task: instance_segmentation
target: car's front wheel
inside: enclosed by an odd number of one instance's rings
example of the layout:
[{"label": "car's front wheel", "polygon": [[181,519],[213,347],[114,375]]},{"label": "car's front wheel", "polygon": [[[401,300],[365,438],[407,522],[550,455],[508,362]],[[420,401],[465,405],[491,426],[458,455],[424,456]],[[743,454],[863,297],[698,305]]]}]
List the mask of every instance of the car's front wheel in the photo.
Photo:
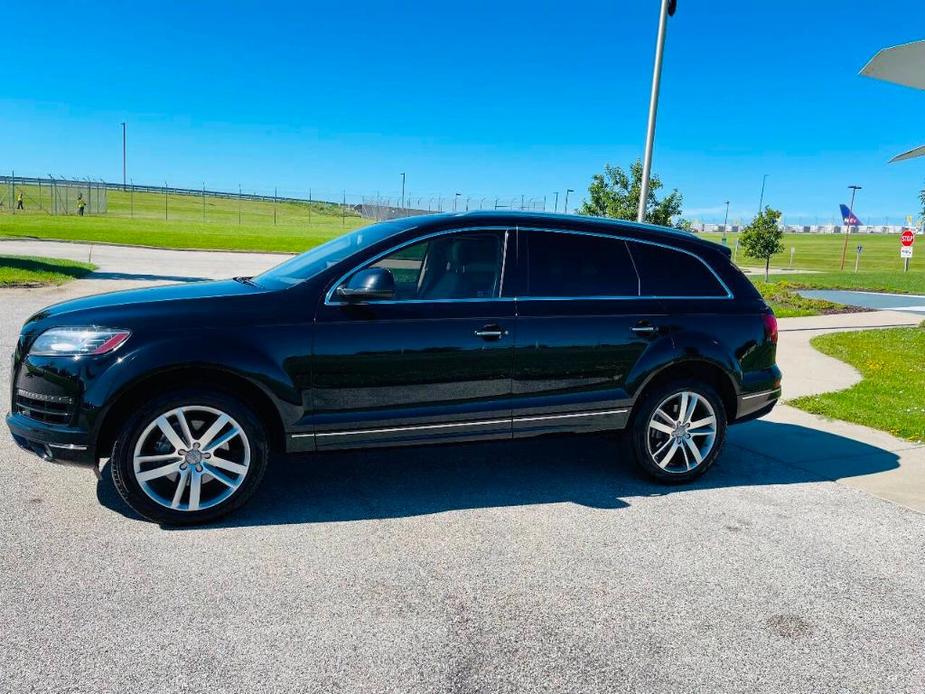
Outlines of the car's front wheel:
[{"label": "car's front wheel", "polygon": [[724,445],[727,423],[725,408],[717,392],[708,384],[693,380],[659,385],[647,391],[637,405],[634,415],[631,435],[636,461],[647,474],[661,481],[686,482],[700,476],[714,463]]},{"label": "car's front wheel", "polygon": [[128,421],[114,447],[110,465],[115,486],[124,500],[137,512],[148,519],[165,524],[191,524],[211,521],[242,506],[259,486],[267,464],[267,439],[259,421],[246,406],[231,395],[198,389],[189,389],[164,395],[147,402]]}]

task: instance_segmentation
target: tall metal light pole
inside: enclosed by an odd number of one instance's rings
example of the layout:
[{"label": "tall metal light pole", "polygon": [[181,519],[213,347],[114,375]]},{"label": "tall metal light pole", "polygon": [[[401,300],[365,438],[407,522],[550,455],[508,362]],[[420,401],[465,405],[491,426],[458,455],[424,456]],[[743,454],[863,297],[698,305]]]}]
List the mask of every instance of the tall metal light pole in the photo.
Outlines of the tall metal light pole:
[{"label": "tall metal light pole", "polygon": [[564,206],[564,211],[563,209],[564,214],[568,214],[568,201],[569,193],[574,192],[574,190],[572,189],[567,189],[565,193]]},{"label": "tall metal light pole", "polygon": [[849,207],[849,218],[844,221],[846,227],[843,247],[843,251],[841,259],[840,270],[844,270],[848,241],[848,237],[850,233],[851,223],[854,217],[853,210],[856,192],[863,187],[856,185],[852,185],[848,188],[852,190],[851,201]]},{"label": "tall metal light pole", "polygon": [[454,198],[453,207],[453,211],[456,212],[457,210],[457,202],[462,193],[456,192]]},{"label": "tall metal light pole", "polygon": [[121,122],[122,130],[122,142],[123,158],[123,191],[127,190],[126,189],[126,122]]},{"label": "tall metal light pole", "polygon": [[405,206],[405,190],[406,172],[401,172],[402,182],[401,206],[403,210]]},{"label": "tall metal light pole", "polygon": [[647,199],[649,192],[658,103],[659,97],[660,81],[668,17],[674,15],[676,8],[677,0],[662,0],[661,5],[650,101],[641,186],[637,218],[638,223],[645,221]]},{"label": "tall metal light pole", "polygon": [[764,174],[763,177],[760,196],[758,210],[758,214],[762,213],[763,205],[763,199],[765,191],[766,183],[767,177],[768,179],[768,174]]},{"label": "tall metal light pole", "polygon": [[555,190],[554,195],[555,195],[554,212],[558,212],[558,204],[559,192]]},{"label": "tall metal light pole", "polygon": [[728,220],[730,201],[727,200],[725,203],[726,207],[725,214],[723,229],[722,243],[725,245],[727,242],[727,238]]}]

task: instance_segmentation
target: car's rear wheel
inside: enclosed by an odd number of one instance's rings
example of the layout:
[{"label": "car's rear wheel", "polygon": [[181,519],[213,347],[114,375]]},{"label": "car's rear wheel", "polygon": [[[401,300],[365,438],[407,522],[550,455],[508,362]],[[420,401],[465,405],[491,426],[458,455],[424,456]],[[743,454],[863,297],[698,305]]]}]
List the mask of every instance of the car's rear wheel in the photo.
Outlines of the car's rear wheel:
[{"label": "car's rear wheel", "polygon": [[259,485],[267,465],[266,437],[259,421],[245,405],[232,396],[218,392],[190,389],[168,394],[146,403],[128,421],[115,445],[110,463],[114,483],[121,496],[133,509],[146,518],[163,524],[193,524],[211,521],[236,509],[245,503]]},{"label": "car's rear wheel", "polygon": [[647,391],[635,409],[631,434],[636,461],[647,474],[661,481],[686,482],[701,476],[714,463],[724,445],[727,423],[726,415],[722,400],[712,387],[698,380],[662,384]]}]

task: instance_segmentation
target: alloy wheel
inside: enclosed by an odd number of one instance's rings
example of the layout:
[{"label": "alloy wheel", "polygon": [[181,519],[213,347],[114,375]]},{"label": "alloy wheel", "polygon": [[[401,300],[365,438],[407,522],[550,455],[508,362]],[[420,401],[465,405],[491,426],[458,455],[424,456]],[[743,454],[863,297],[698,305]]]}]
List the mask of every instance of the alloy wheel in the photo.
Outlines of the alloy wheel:
[{"label": "alloy wheel", "polygon": [[136,443],[133,456],[133,467],[135,479],[144,493],[157,504],[169,509],[190,512],[206,510],[224,502],[238,490],[247,475],[251,458],[251,450],[247,435],[239,423],[222,411],[209,406],[191,405],[172,409],[153,419],[142,432]]},{"label": "alloy wheel", "polygon": [[654,410],[647,427],[647,450],[653,461],[663,470],[670,473],[684,473],[699,467],[712,451],[716,440],[717,422],[715,411],[707,398],[693,391],[683,391],[668,396]]}]

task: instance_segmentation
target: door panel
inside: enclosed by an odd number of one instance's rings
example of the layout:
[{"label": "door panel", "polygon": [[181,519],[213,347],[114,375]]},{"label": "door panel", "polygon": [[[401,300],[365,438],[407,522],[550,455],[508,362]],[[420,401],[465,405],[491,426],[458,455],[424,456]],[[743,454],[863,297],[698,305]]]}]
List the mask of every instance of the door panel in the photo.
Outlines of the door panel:
[{"label": "door panel", "polygon": [[587,234],[532,230],[519,235],[526,267],[525,284],[516,305],[518,315],[513,384],[515,437],[555,431],[590,431],[624,427],[633,397],[626,391],[626,380],[645,351],[662,336],[663,308],[660,301],[639,298],[639,279],[623,240]]},{"label": "door panel", "polygon": [[659,339],[659,333],[637,332],[634,328],[651,326],[657,328],[664,320],[660,303],[656,301],[622,300],[575,301],[529,301],[518,301],[518,317],[513,388],[514,398],[514,435],[528,435],[545,430],[566,431],[582,431],[621,428],[625,423],[633,397],[626,392],[626,380],[635,365],[653,341]]},{"label": "door panel", "polygon": [[[316,319],[313,355],[312,402],[316,443],[319,448],[363,446],[511,436],[511,382],[515,328],[513,299],[499,299],[500,281],[494,285],[483,255],[448,246],[443,240],[424,254],[410,249],[398,254],[397,261],[379,260],[375,265],[400,270],[398,286],[402,296],[393,301],[321,306]],[[490,293],[497,296],[470,296],[461,300],[441,297]],[[429,274],[428,267],[441,269],[438,274]],[[503,244],[505,234],[497,232]]]}]

